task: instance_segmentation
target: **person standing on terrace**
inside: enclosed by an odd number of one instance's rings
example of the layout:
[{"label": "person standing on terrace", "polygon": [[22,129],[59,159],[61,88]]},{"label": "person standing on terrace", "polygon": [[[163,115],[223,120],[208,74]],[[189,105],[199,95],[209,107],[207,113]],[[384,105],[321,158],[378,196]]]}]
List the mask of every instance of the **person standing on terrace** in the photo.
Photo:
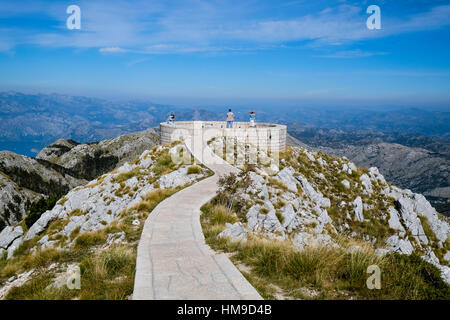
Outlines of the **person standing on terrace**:
[{"label": "person standing on terrace", "polygon": [[256,118],[256,113],[254,111],[250,111],[249,114],[250,120],[249,127],[253,127],[252,128],[256,127],[255,120],[256,120],[255,116]]},{"label": "person standing on terrace", "polygon": [[232,128],[233,126],[234,117],[234,113],[229,108],[227,115],[227,120],[226,118],[227,124],[227,128]]}]

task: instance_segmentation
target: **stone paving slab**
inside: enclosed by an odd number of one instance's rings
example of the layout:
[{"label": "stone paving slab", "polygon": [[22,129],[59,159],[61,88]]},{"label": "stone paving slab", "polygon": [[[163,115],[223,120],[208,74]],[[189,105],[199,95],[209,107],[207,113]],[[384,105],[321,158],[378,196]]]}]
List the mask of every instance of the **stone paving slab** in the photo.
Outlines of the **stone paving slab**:
[{"label": "stone paving slab", "polygon": [[217,183],[219,176],[229,172],[236,172],[235,167],[225,164],[208,165],[216,174],[176,193],[159,204],[151,213],[145,223],[138,247],[136,272],[133,296],[134,300],[172,299],[177,300],[231,300],[244,299],[257,300],[262,299],[258,293],[225,255],[213,252],[205,243],[200,223],[200,207],[214,197],[217,189]]}]

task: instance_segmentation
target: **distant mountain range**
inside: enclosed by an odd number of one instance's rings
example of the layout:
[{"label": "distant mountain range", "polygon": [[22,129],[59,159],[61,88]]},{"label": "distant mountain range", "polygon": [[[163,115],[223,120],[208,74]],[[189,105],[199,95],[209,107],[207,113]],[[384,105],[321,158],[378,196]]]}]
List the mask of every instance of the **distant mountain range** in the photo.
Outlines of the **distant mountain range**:
[{"label": "distant mountain range", "polygon": [[[123,102],[102,100],[102,99],[54,94],[25,94],[14,92],[0,93],[0,150],[9,150],[23,155],[34,156],[44,147],[59,139],[72,139],[83,143],[103,140],[113,138],[125,134],[148,129],[156,126],[167,118],[170,112],[176,112],[177,120],[199,118],[199,110],[182,108],[165,105],[154,104],[150,102],[134,101],[127,101]],[[200,111],[204,117],[213,117],[217,115],[204,110]]]},{"label": "distant mountain range", "polygon": [[[252,109],[257,111],[257,120],[263,122],[275,122],[287,125],[291,144],[308,146],[341,156],[346,156],[358,165],[365,166],[377,166],[389,181],[401,187],[425,194],[432,204],[442,213],[450,214],[450,110],[443,108],[423,108],[389,107],[380,108],[330,107],[257,108],[250,107],[232,107],[238,121],[248,121],[248,111]],[[84,144],[108,139],[158,126],[173,111],[177,120],[222,120],[227,109],[184,107],[157,104],[147,101],[111,101],[94,98],[56,94],[26,94],[15,92],[2,92],[0,96],[0,150],[8,150],[19,154],[35,157],[45,147],[60,139],[74,140]]]}]

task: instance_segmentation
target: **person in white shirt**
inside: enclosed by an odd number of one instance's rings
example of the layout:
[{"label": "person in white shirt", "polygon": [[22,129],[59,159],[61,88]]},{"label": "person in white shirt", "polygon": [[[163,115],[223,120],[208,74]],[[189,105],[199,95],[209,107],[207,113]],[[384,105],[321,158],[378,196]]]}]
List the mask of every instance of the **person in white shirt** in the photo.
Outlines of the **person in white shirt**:
[{"label": "person in white shirt", "polygon": [[227,128],[232,128],[233,126],[234,117],[234,113],[229,108],[227,115],[227,120],[226,118],[227,124]]}]

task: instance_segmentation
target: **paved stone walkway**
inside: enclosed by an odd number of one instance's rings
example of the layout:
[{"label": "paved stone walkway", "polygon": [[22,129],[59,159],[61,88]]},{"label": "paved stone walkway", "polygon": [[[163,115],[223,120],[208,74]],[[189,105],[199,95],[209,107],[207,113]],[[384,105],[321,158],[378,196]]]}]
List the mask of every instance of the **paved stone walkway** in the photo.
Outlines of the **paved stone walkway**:
[{"label": "paved stone walkway", "polygon": [[205,243],[200,222],[200,207],[215,196],[219,176],[237,170],[232,166],[225,164],[213,164],[207,166],[214,171],[215,175],[182,190],[160,203],[153,211],[145,223],[138,248],[136,272],[133,299],[138,300],[147,299],[202,300],[206,299],[217,300],[252,299],[262,299],[258,293],[224,254],[216,254]]}]

